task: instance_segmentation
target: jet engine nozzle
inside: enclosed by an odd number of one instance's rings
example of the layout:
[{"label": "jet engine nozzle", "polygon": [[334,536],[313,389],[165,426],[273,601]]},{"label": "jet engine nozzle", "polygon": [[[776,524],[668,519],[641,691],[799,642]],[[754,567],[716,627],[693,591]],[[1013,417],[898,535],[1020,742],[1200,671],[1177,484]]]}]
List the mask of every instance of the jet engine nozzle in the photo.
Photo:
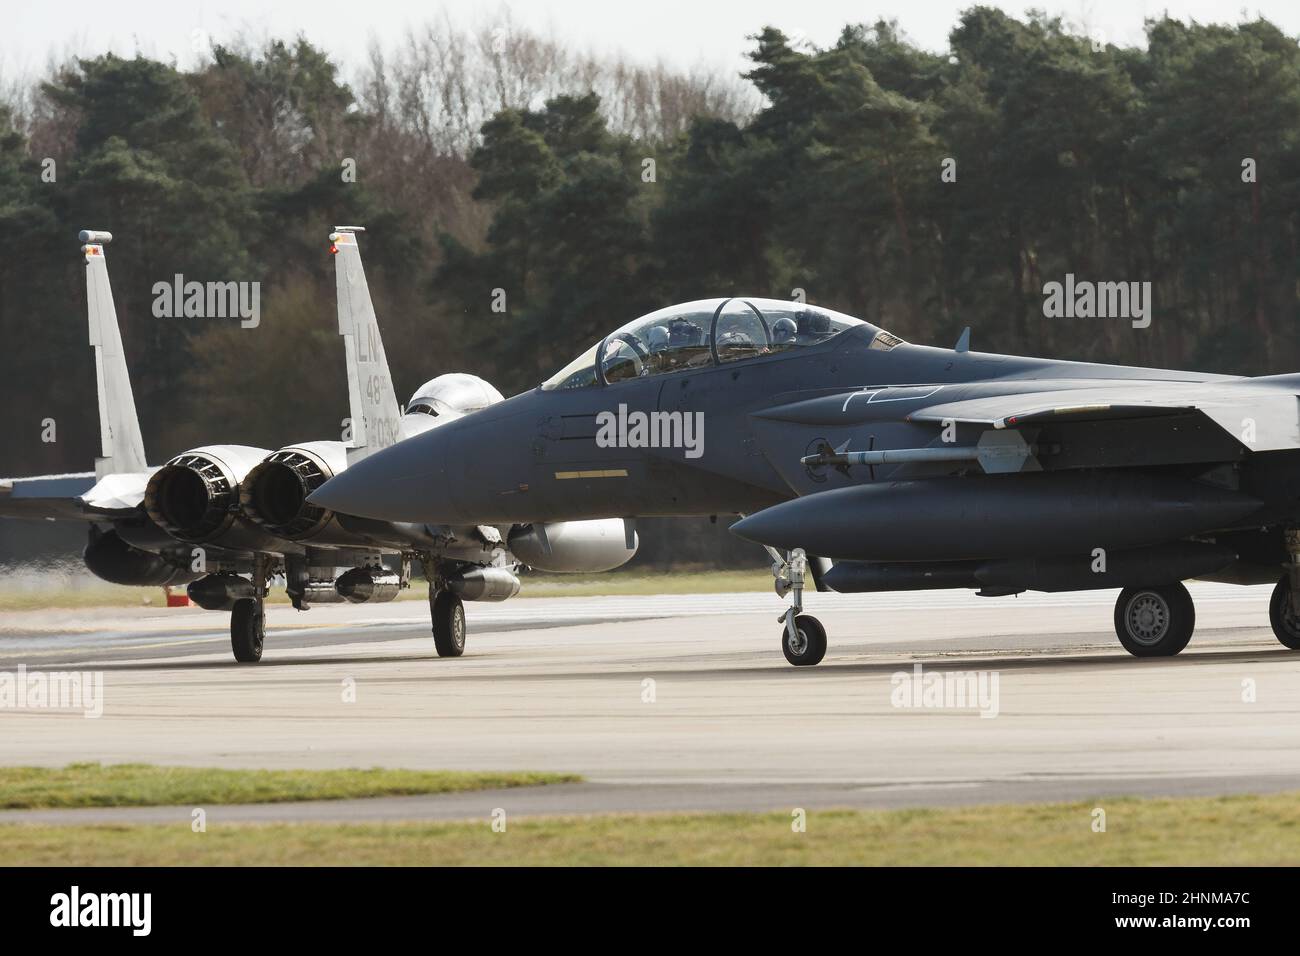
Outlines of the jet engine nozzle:
[{"label": "jet engine nozzle", "polygon": [[240,504],[248,518],[279,538],[296,541],[311,537],[328,524],[333,515],[331,511],[308,502],[307,497],[334,474],[325,462],[299,449],[283,449],[269,456],[250,471],[240,489]]},{"label": "jet engine nozzle", "polygon": [[148,514],[163,529],[183,540],[206,541],[227,529],[233,520],[238,503],[238,484],[230,472],[221,462],[203,455],[182,455],[174,459],[154,474],[147,485],[144,502]]},{"label": "jet engine nozzle", "polygon": [[211,542],[228,532],[239,518],[240,483],[252,465],[269,453],[263,449],[232,445],[193,449],[173,458],[151,476],[144,495],[144,507],[153,521],[170,534],[184,541],[198,543]]}]

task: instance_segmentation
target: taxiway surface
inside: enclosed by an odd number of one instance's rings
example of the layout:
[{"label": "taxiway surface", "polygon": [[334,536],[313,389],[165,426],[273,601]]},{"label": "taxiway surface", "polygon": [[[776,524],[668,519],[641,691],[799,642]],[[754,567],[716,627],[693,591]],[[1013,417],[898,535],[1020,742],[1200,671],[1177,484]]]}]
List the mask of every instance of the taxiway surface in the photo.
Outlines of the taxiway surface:
[{"label": "taxiway surface", "polygon": [[[830,634],[830,652],[817,668],[792,668],[779,653],[778,599],[766,593],[635,597],[518,599],[499,605],[467,605],[471,636],[463,659],[435,657],[423,603],[319,608],[303,615],[273,606],[262,664],[242,667],[230,661],[224,615],[189,609],[21,612],[0,619],[0,671],[90,670],[103,672],[103,716],[38,709],[0,709],[0,764],[59,765],[86,760],[239,767],[392,767],[576,772],[587,784],[477,794],[220,809],[226,819],[391,819],[473,817],[501,807],[519,814],[853,806],[874,807],[1078,799],[1127,794],[1209,794],[1300,789],[1300,654],[1281,647],[1267,625],[1268,589],[1196,584],[1198,629],[1188,650],[1172,660],[1134,660],[1119,647],[1111,626],[1112,591],[985,600],[963,592],[807,596]],[[997,691],[993,707],[898,706],[920,663],[922,680],[973,671]],[[9,812],[1,820],[172,819],[176,808]]]}]

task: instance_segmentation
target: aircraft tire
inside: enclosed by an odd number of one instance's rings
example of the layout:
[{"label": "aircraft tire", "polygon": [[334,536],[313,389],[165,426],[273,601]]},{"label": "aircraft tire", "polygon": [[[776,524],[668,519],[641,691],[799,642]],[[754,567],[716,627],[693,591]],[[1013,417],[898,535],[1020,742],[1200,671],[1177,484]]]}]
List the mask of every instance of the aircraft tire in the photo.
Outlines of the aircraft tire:
[{"label": "aircraft tire", "polygon": [[1300,620],[1293,615],[1290,608],[1290,581],[1288,576],[1283,576],[1273,590],[1269,606],[1270,621],[1273,631],[1279,642],[1289,649],[1300,650]]},{"label": "aircraft tire", "polygon": [[240,663],[258,663],[262,657],[264,642],[265,618],[260,602],[251,598],[244,598],[235,602],[231,613],[231,646],[236,661]]},{"label": "aircraft tire", "polygon": [[435,647],[440,657],[458,657],[463,655],[466,642],[466,622],[462,599],[452,592],[445,590],[439,590],[431,601],[432,623]]},{"label": "aircraft tire", "polygon": [[795,626],[798,637],[793,645],[783,625],[781,643],[784,655],[789,663],[795,666],[810,666],[818,664],[823,658],[827,649],[827,639],[825,629],[817,619],[809,615],[800,615],[795,618]]},{"label": "aircraft tire", "polygon": [[1161,657],[1174,656],[1184,649],[1190,640],[1195,626],[1195,609],[1190,595],[1182,583],[1169,585],[1125,588],[1117,598],[1114,614],[1114,625],[1121,644],[1131,654],[1137,657]]}]

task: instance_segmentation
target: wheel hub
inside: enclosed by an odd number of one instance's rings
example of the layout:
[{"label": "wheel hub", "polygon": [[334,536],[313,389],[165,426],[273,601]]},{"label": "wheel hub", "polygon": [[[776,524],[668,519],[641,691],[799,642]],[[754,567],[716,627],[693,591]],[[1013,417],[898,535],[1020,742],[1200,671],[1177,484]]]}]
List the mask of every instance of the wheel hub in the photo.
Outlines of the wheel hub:
[{"label": "wheel hub", "polygon": [[1134,597],[1130,602],[1126,616],[1129,633],[1135,642],[1147,646],[1156,644],[1167,634],[1170,624],[1170,614],[1168,605],[1159,595],[1149,592],[1145,592]]},{"label": "wheel hub", "polygon": [[787,632],[787,645],[792,653],[797,656],[803,655],[808,647],[808,642],[807,637],[802,629],[795,628],[793,633]]}]

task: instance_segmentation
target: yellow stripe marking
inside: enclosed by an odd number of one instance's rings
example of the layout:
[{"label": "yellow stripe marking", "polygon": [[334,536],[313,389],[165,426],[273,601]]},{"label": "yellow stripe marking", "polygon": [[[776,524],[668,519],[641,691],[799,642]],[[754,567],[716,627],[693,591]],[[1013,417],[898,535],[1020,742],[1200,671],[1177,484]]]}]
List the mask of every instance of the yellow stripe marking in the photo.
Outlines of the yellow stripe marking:
[{"label": "yellow stripe marking", "polygon": [[607,470],[555,471],[556,480],[603,478],[624,478],[628,477],[627,469],[611,469]]}]

